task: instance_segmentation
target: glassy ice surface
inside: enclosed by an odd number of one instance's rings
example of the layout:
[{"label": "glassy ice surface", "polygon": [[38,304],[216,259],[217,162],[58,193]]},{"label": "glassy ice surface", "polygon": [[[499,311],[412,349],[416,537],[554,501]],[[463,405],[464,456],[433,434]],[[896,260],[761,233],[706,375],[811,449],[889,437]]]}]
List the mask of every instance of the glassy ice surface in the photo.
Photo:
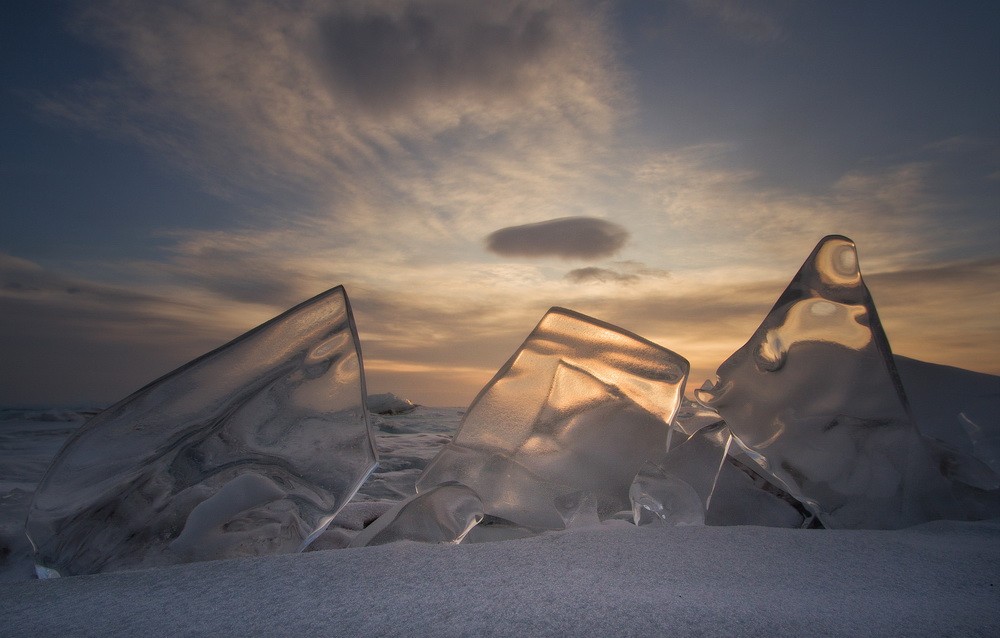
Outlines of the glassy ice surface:
[{"label": "glassy ice surface", "polygon": [[741,463],[731,454],[721,466],[708,511],[705,517],[705,524],[711,526],[751,525],[771,527],[799,528],[814,520],[790,494],[771,483],[752,468]]},{"label": "glassy ice surface", "polygon": [[811,254],[748,343],[726,360],[718,370],[719,384],[695,392],[700,401],[719,412],[747,452],[789,492],[814,511],[826,527],[901,527],[957,513],[949,488],[912,420],[893,358],[868,289],[862,279],[854,243],[842,236],[824,237]]},{"label": "glassy ice surface", "polygon": [[91,419],[65,444],[39,485],[25,525],[40,567],[65,575],[240,556],[297,551],[319,534],[375,467],[377,458],[368,421],[361,354],[345,289],[337,286],[165,376]]},{"label": "glassy ice surface", "polygon": [[629,508],[629,485],[644,462],[665,450],[667,430],[679,404],[689,366],[685,358],[617,327],[565,309],[553,308],[546,314],[528,338],[473,401],[453,442],[441,450],[417,482],[417,492],[425,492],[443,483],[456,482],[471,488],[482,500],[485,514],[532,529],[562,529],[575,519],[589,518],[588,511],[602,517]]},{"label": "glassy ice surface", "polygon": [[474,526],[484,518],[483,505],[476,493],[465,486],[451,483],[437,486],[425,492],[413,496],[399,503],[358,534],[351,542],[350,547],[361,547],[405,540],[433,543],[460,543]]},{"label": "glassy ice surface", "polygon": [[721,467],[726,458],[731,443],[731,435],[724,422],[718,422],[714,425],[702,428],[661,457],[645,462],[630,487],[630,497],[635,525],[651,522],[661,522],[671,525],[705,525],[706,514],[711,502]]},{"label": "glassy ice surface", "polygon": [[[713,409],[708,408],[686,398],[682,398],[680,407],[673,423],[674,436],[680,436],[680,440],[684,440],[691,435],[708,426],[716,425],[723,420],[720,414]],[[710,383],[706,381],[702,388],[710,387]]]}]

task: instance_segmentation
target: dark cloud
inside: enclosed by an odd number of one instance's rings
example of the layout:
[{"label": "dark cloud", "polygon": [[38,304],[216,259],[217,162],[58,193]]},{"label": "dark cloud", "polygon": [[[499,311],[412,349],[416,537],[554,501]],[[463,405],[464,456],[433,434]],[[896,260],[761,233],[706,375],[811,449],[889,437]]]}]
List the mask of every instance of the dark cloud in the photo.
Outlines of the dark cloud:
[{"label": "dark cloud", "polygon": [[487,248],[496,254],[517,257],[559,257],[569,259],[578,258],[585,259],[609,256],[622,248],[630,234],[621,226],[601,219],[586,217],[566,217],[531,224],[509,227],[495,231],[486,237]]},{"label": "dark cloud", "polygon": [[277,308],[290,307],[304,300],[311,295],[300,290],[298,285],[300,274],[279,264],[269,264],[235,260],[226,263],[223,255],[219,255],[217,260],[211,259],[201,260],[205,265],[205,270],[192,270],[187,267],[193,260],[185,261],[181,268],[173,269],[181,282],[192,284],[237,302],[269,305]]},{"label": "dark cloud", "polygon": [[569,271],[565,276],[566,279],[575,283],[587,283],[592,282],[605,283],[609,282],[628,283],[632,283],[639,280],[639,276],[635,274],[621,273],[614,270],[596,267],[585,267]]},{"label": "dark cloud", "polygon": [[45,269],[33,262],[0,252],[0,296],[13,298],[32,299],[45,299],[47,303],[54,303],[69,296],[80,296],[97,303],[120,306],[141,304],[156,301],[155,297],[136,292],[123,288],[94,283]]},{"label": "dark cloud", "polygon": [[553,46],[553,17],[547,10],[518,5],[511,11],[485,10],[482,4],[461,2],[411,3],[395,13],[338,13],[324,20],[320,30],[322,59],[335,86],[370,108],[387,108],[407,103],[416,96],[427,94],[446,96],[462,91],[508,93],[517,87],[529,66]]},{"label": "dark cloud", "polygon": [[995,258],[984,259],[943,263],[899,271],[864,274],[864,278],[868,284],[885,290],[886,294],[891,295],[901,288],[908,286],[916,288],[932,286],[951,287],[962,285],[967,289],[979,284],[985,292],[992,292],[995,288],[995,283],[1000,272],[1000,259]]},{"label": "dark cloud", "polygon": [[0,352],[4,352],[0,372],[0,404],[106,404],[120,398],[189,359],[230,339],[238,329],[227,332],[189,320],[207,315],[203,309],[175,300],[89,281],[47,269],[29,261],[0,253]]},{"label": "dark cloud", "polygon": [[[323,290],[322,283],[317,289],[304,273],[277,257],[275,247],[264,239],[233,233],[213,233],[190,238],[172,247],[174,254],[170,264],[159,265],[159,269],[170,273],[182,283],[198,287],[235,302],[268,305],[276,308],[288,308]],[[285,251],[293,251],[294,247],[281,245]],[[328,288],[340,282],[334,282]]]}]

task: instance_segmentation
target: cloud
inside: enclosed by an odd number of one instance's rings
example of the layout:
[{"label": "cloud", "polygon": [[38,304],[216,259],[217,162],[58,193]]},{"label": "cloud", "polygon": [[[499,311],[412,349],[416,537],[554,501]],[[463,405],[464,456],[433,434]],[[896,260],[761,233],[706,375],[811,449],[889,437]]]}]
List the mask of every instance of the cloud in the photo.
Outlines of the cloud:
[{"label": "cloud", "polygon": [[574,283],[610,283],[633,284],[644,278],[665,278],[670,276],[667,270],[649,267],[641,262],[633,260],[625,260],[610,263],[613,268],[594,267],[594,266],[575,269],[568,272],[563,278]]},{"label": "cloud", "polygon": [[408,105],[415,99],[446,100],[464,92],[494,97],[520,93],[523,84],[529,81],[533,67],[545,61],[539,59],[552,52],[556,39],[552,22],[555,16],[545,8],[524,3],[507,3],[490,11],[466,2],[406,3],[395,12],[378,11],[370,7],[364,13],[338,12],[321,20],[320,32],[322,59],[337,89],[351,95],[364,107],[389,110]]},{"label": "cloud", "polygon": [[565,276],[566,279],[575,283],[588,283],[593,282],[604,283],[611,282],[628,284],[633,283],[639,279],[638,275],[622,273],[614,270],[596,267],[585,267],[569,271]]},{"label": "cloud", "polygon": [[[336,269],[335,264],[326,263],[326,273],[317,272],[310,264],[317,255],[309,254],[314,251],[322,255],[324,251],[313,242],[304,242],[294,233],[258,230],[253,232],[204,232],[180,234],[177,243],[170,248],[171,258],[167,264],[148,264],[147,268],[165,271],[173,275],[176,282],[182,285],[198,287],[221,296],[223,300],[265,305],[277,308],[288,308],[340,282],[332,282],[324,286],[322,279],[332,277]],[[297,247],[306,254],[290,258],[286,255],[295,255]]]},{"label": "cloud", "polygon": [[223,343],[240,333],[233,328],[246,314],[240,307],[218,307],[188,290],[148,291],[148,287],[103,284],[79,275],[70,275],[43,267],[31,261],[0,253],[0,349],[5,355],[0,371],[0,404],[75,403],[111,403],[184,362]]},{"label": "cloud", "polygon": [[1000,315],[993,310],[1000,307],[1000,258],[930,263],[916,267],[864,274],[894,352],[930,361],[1000,374],[1000,367],[996,359],[996,335],[1000,333]]},{"label": "cloud", "polygon": [[126,287],[102,284],[48,270],[34,262],[4,253],[0,253],[0,299],[77,305],[85,303],[92,303],[123,308],[134,307],[155,301],[157,297],[132,290]]},{"label": "cloud", "polygon": [[[931,263],[946,248],[997,234],[944,216],[949,204],[933,197],[934,166],[925,162],[855,167],[830,187],[808,192],[761,184],[756,172],[734,162],[735,149],[722,143],[676,148],[627,145],[634,106],[608,21],[610,3],[565,2],[470,3],[459,0],[366,2],[224,0],[157,2],[87,2],[79,29],[116,56],[106,76],[85,81],[43,102],[45,110],[97,131],[141,144],[157,158],[181,167],[214,193],[239,200],[247,216],[224,230],[175,231],[149,261],[88,265],[115,286],[11,260],[0,288],[0,326],[11,371],[41,359],[51,362],[19,388],[42,387],[71,356],[76,375],[120,370],[118,385],[150,380],[123,363],[131,351],[148,372],[161,372],[336,284],[346,285],[355,309],[373,391],[394,391],[428,404],[469,400],[515,349],[550,305],[563,305],[628,328],[681,353],[705,376],[750,335],[819,237],[836,231],[857,240],[865,272],[903,271]],[[970,299],[977,290],[938,273],[898,287],[927,297],[927,319],[917,320],[902,296],[882,292],[883,276],[869,278],[884,320],[900,333],[934,327],[937,342],[904,341],[903,353],[933,358],[932,343],[948,344],[958,358],[978,351],[982,368],[996,351],[975,346],[997,330]],[[764,40],[780,35],[773,15],[759,6],[717,1],[698,3],[705,15],[744,38]],[[620,252],[621,261],[589,262],[571,271],[543,260],[499,261],[481,250],[484,235],[491,251],[504,256],[597,260]]]},{"label": "cloud", "polygon": [[607,9],[562,0],[512,3],[424,2],[411,1],[358,3],[237,1],[149,3],[122,0],[87,3],[77,23],[78,32],[115,54],[105,76],[80,81],[74,88],[45,98],[40,106],[49,113],[112,136],[137,141],[187,171],[215,193],[260,205],[261,195],[288,215],[300,204],[309,213],[345,218],[365,205],[390,218],[429,204],[444,214],[481,217],[502,204],[506,216],[527,198],[538,211],[592,181],[594,159],[606,151],[607,139],[630,109],[624,83],[616,76]]},{"label": "cloud", "polygon": [[502,256],[517,257],[558,257],[566,259],[583,259],[607,256],[618,252],[625,244],[630,234],[622,227],[606,220],[587,217],[566,217],[540,222],[503,228],[489,234],[486,238],[487,249]]}]

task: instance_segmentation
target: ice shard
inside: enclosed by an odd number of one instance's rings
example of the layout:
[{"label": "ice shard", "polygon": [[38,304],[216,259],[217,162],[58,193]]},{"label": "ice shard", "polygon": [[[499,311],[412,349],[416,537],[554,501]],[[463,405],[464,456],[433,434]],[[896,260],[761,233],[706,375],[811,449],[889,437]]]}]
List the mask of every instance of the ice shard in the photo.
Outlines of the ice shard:
[{"label": "ice shard", "polygon": [[718,385],[696,391],[697,399],[720,413],[745,451],[785,489],[812,510],[828,528],[895,528],[956,514],[949,488],[913,422],[891,352],[869,291],[862,279],[855,244],[843,236],[829,236],[821,240],[749,341],[718,368]]},{"label": "ice shard", "polygon": [[360,349],[349,302],[342,286],[309,300],[156,381],[91,419],[64,445],[38,486],[25,527],[35,549],[40,574],[70,575],[238,556],[297,551],[322,531],[375,467],[377,458],[365,404],[366,393]]},{"label": "ice shard", "polygon": [[450,481],[465,485],[479,495],[486,515],[531,529],[562,529],[594,510],[601,517],[629,508],[629,485],[644,462],[665,449],[668,425],[677,411],[689,367],[687,361],[675,353],[620,328],[563,308],[551,308],[517,351],[473,401],[454,440],[439,452],[415,485],[420,494]]},{"label": "ice shard", "polygon": [[399,503],[361,531],[350,543],[350,548],[384,544],[404,540],[432,543],[460,543],[474,526],[484,518],[482,502],[472,490],[460,484],[450,483],[437,486],[425,492],[413,496]]},{"label": "ice shard", "polygon": [[753,467],[745,464],[734,454],[731,446],[730,454],[722,465],[713,491],[711,501],[705,516],[705,525],[712,526],[751,525],[770,527],[797,528],[811,525],[816,519],[796,499],[766,479]]},{"label": "ice shard", "polygon": [[720,471],[728,453],[732,437],[724,421],[700,429],[661,457],[652,459],[643,465],[630,487],[630,497],[635,525],[653,522],[662,522],[669,525],[703,525],[706,521],[706,514],[710,506]]}]

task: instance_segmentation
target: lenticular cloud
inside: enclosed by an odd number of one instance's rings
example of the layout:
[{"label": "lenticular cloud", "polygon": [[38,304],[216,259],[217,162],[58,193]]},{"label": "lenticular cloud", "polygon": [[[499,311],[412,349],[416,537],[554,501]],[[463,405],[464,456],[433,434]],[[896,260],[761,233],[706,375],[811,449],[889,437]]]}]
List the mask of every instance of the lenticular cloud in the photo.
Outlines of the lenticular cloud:
[{"label": "lenticular cloud", "polygon": [[611,255],[623,247],[629,236],[627,231],[619,225],[602,219],[586,217],[566,217],[529,224],[502,228],[487,236],[486,245],[489,250],[500,255],[522,257],[558,257],[568,259],[593,258]]}]

